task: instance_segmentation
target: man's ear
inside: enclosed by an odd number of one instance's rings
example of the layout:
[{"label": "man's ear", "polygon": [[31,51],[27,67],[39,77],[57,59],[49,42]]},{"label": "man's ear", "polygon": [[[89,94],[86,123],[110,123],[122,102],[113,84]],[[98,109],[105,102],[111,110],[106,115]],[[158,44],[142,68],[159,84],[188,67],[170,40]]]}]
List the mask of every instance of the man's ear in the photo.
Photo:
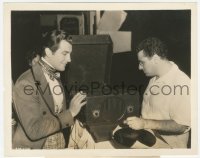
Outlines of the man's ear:
[{"label": "man's ear", "polygon": [[156,54],[153,55],[153,60],[155,64],[159,64],[158,63],[160,59],[160,57]]},{"label": "man's ear", "polygon": [[45,48],[45,53],[47,57],[50,57],[52,55],[52,51],[48,48]]}]

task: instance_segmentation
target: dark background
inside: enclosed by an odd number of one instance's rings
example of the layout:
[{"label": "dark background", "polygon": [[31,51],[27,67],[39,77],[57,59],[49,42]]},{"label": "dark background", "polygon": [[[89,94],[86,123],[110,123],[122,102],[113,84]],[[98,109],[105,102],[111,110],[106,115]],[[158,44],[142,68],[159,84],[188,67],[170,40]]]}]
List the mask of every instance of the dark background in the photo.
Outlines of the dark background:
[{"label": "dark background", "polygon": [[[118,84],[120,85],[122,81],[127,85],[133,84],[136,86],[142,86],[141,97],[145,88],[148,83],[149,78],[145,77],[142,71],[138,71],[138,66],[137,55],[135,49],[138,44],[144,39],[151,36],[160,38],[162,40],[168,45],[169,53],[170,60],[174,61],[179,67],[183,71],[190,77],[191,71],[191,10],[159,10],[155,11],[143,10],[135,10],[133,11],[127,11],[127,17],[120,29],[120,31],[132,31],[132,52],[126,52],[113,54],[112,60],[111,73],[111,84],[114,85]],[[56,21],[51,21],[52,26],[42,26],[40,21],[41,15],[48,14],[48,15],[57,14],[78,14],[83,13],[85,21],[85,34],[89,34],[89,11],[43,11],[12,11],[11,16],[11,46],[12,78],[14,83],[21,74],[29,68],[28,63],[26,60],[26,55],[28,51],[38,43],[42,33],[49,30],[57,28]],[[94,24],[94,30],[96,27]],[[139,98],[142,100],[142,97]]]},{"label": "dark background", "polygon": [[[139,42],[148,37],[151,36],[157,37],[165,41],[168,46],[170,59],[176,63],[182,71],[183,70],[189,77],[191,72],[191,32],[191,10],[163,10],[151,11],[147,10],[143,11],[136,10],[132,11],[127,11],[127,17],[120,29],[120,31],[132,31],[132,51],[123,53],[114,54],[112,60],[111,83],[114,84],[119,84],[123,81],[127,84],[142,85],[146,86],[148,79],[144,76],[143,72],[138,70],[138,63],[136,54],[135,49]],[[85,21],[85,34],[89,34],[88,21],[89,23],[88,16],[89,11],[73,11],[75,12],[57,11],[48,12],[40,11],[12,11],[11,16],[11,50],[12,72],[12,78],[14,83],[20,75],[29,68],[25,57],[27,52],[37,43],[39,38],[41,37],[41,33],[48,30],[56,28],[56,21],[54,26],[48,27],[41,26],[40,21],[40,16],[43,14],[49,14],[71,13],[75,14],[84,13]]]}]

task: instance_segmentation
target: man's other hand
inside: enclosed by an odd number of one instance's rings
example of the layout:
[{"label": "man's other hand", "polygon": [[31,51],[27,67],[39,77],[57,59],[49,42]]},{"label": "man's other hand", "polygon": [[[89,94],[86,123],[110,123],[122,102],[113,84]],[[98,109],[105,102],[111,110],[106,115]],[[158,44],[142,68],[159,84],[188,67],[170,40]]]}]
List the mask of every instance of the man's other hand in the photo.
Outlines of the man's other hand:
[{"label": "man's other hand", "polygon": [[86,100],[86,94],[85,94],[82,92],[78,92],[72,99],[70,103],[69,109],[73,117],[75,117],[79,112],[81,108],[81,107],[85,105],[87,101]]},{"label": "man's other hand", "polygon": [[145,127],[145,120],[141,118],[137,117],[128,117],[124,122],[124,124],[126,124],[131,128],[137,130],[144,129]]}]

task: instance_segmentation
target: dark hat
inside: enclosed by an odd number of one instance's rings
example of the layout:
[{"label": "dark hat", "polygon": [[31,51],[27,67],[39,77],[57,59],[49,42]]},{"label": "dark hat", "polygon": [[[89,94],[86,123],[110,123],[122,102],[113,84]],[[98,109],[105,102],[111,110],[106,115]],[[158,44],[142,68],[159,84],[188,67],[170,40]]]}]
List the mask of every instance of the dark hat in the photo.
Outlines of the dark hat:
[{"label": "dark hat", "polygon": [[138,141],[143,144],[150,147],[154,145],[156,142],[156,138],[153,134],[146,130],[135,130],[128,127],[127,128],[123,128],[118,130],[114,133],[113,138],[116,142],[128,148],[129,148],[133,145],[134,145],[135,142]]}]

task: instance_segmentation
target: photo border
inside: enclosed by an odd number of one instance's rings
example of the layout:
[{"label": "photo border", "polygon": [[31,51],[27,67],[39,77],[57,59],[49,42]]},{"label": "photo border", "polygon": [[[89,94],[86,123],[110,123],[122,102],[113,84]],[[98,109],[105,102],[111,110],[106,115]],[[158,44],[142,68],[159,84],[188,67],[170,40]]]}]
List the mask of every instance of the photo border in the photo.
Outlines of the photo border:
[{"label": "photo border", "polygon": [[[197,154],[198,142],[198,127],[197,120],[198,116],[197,101],[197,3],[132,3],[121,3],[116,3],[4,3],[4,47],[4,85],[5,89],[4,94],[4,117],[5,121],[4,126],[4,139],[5,155],[8,156],[143,156],[166,155],[192,155]],[[11,140],[12,136],[11,131],[11,99],[12,93],[11,88],[12,84],[11,77],[11,11],[35,11],[40,10],[44,11],[77,10],[142,10],[182,10],[185,9],[191,9],[191,90],[191,118],[192,122],[191,126],[192,130],[191,139],[191,149],[85,149],[77,150],[73,149],[53,150],[38,150],[12,149],[12,144]]]}]

